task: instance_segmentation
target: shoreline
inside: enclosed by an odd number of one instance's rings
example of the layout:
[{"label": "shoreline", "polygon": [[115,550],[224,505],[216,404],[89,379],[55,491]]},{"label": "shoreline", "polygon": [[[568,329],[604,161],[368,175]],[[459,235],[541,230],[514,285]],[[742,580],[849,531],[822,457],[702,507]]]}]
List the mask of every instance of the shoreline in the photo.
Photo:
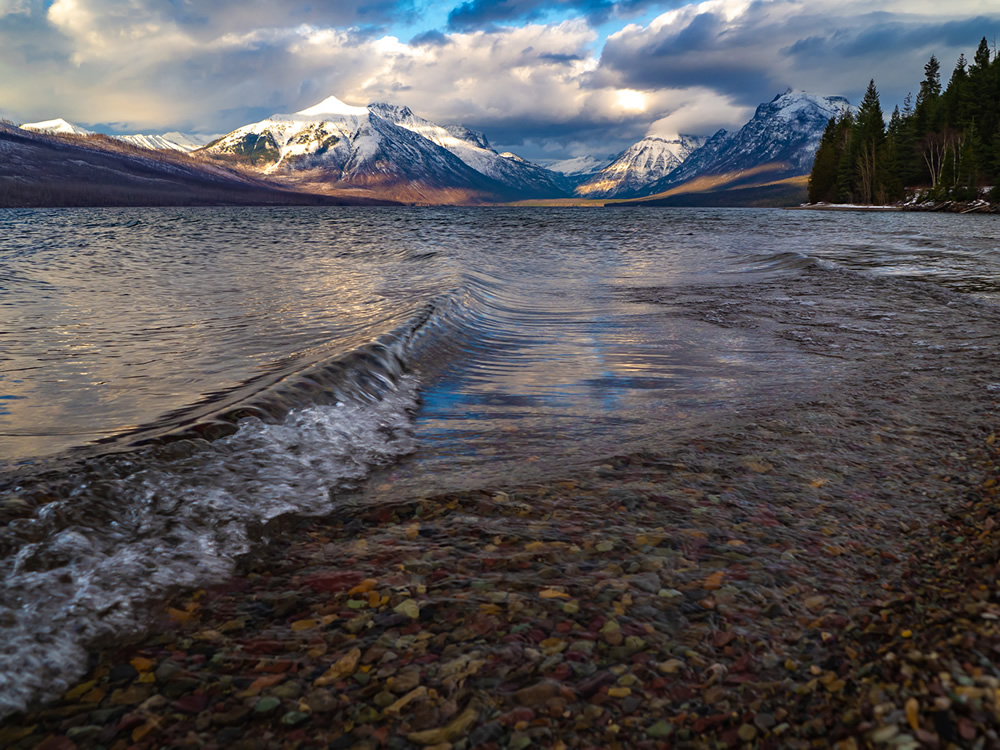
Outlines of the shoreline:
[{"label": "shoreline", "polygon": [[888,205],[864,205],[842,204],[803,204],[796,206],[788,206],[785,210],[838,211],[898,212],[952,213],[961,214],[1000,214],[1000,204],[991,204],[984,201],[964,202],[960,201],[927,201],[922,203],[900,203]]},{"label": "shoreline", "polygon": [[[992,663],[1000,647],[1000,604],[990,586],[1000,575],[1000,537],[994,517],[1000,506],[1000,383],[995,383],[1000,313],[992,304],[953,305],[957,295],[921,284],[806,269],[796,290],[783,278],[743,289],[740,305],[722,305],[711,287],[631,290],[630,297],[727,328],[758,328],[813,353],[844,359],[846,376],[810,400],[735,414],[692,439],[659,447],[602,461],[573,475],[530,484],[417,497],[389,505],[348,505],[328,518],[292,520],[265,530],[270,548],[244,559],[239,574],[208,591],[181,593],[168,602],[144,639],[97,652],[90,672],[54,703],[0,723],[0,744],[14,748],[131,747],[349,748],[703,747],[926,746],[1000,744],[1000,677]],[[865,286],[868,305],[848,319],[858,285]],[[849,323],[850,338],[827,331]],[[798,305],[788,293],[808,295],[808,305]]]},{"label": "shoreline", "polygon": [[905,210],[900,206],[857,205],[845,204],[803,204],[796,206],[787,206],[786,210],[834,211],[861,211],[884,212],[897,212]]},{"label": "shoreline", "polygon": [[[49,707],[0,722],[0,741],[6,747],[289,747],[532,747],[702,747],[714,741],[724,746],[805,747],[820,737],[845,748],[896,740],[913,747],[997,737],[1000,683],[983,656],[1000,648],[999,609],[979,582],[1000,575],[1000,533],[990,521],[1000,507],[1000,439],[993,433],[957,462],[976,461],[950,480],[966,499],[928,525],[911,524],[889,548],[845,545],[825,528],[832,518],[816,516],[811,549],[784,533],[792,520],[767,512],[736,526],[707,519],[684,526],[679,543],[663,525],[621,534],[613,518],[659,518],[671,504],[718,509],[717,498],[622,491],[623,486],[700,484],[687,456],[627,455],[594,467],[590,476],[515,489],[462,492],[289,524],[269,554],[246,561],[241,572],[223,585],[174,598],[149,635],[133,645],[103,649],[89,674]],[[742,456],[736,465],[758,480],[772,472]],[[809,586],[808,568],[819,563],[828,578],[822,587]],[[593,512],[583,519],[567,509],[582,502]],[[580,580],[566,580],[566,565],[573,566]]]}]

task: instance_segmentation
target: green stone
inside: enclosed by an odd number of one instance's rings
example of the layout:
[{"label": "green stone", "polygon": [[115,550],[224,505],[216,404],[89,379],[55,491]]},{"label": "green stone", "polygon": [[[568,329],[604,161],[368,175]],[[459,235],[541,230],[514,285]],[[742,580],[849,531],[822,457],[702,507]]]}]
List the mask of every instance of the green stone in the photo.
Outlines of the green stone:
[{"label": "green stone", "polygon": [[652,739],[660,739],[668,737],[673,733],[674,729],[673,725],[664,720],[659,720],[646,730],[646,736]]},{"label": "green stone", "polygon": [[254,712],[261,715],[270,713],[276,710],[281,704],[281,700],[278,698],[273,696],[269,696],[258,700],[254,707]]},{"label": "green stone", "polygon": [[299,697],[302,689],[300,684],[296,682],[288,682],[273,688],[270,691],[271,694],[277,697],[282,698],[294,699]]},{"label": "green stone", "polygon": [[298,726],[309,719],[310,715],[306,713],[298,711],[289,711],[282,716],[281,723],[287,726]]},{"label": "green stone", "polygon": [[393,704],[397,699],[395,695],[390,692],[383,690],[375,695],[373,699],[374,704],[380,708],[385,708],[388,706]]}]

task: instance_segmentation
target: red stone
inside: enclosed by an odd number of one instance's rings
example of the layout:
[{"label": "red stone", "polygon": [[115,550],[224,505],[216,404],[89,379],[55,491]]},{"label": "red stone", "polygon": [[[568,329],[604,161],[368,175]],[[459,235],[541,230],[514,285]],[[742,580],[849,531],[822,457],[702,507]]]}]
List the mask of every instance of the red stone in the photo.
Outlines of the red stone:
[{"label": "red stone", "polygon": [[176,701],[174,705],[177,710],[186,713],[196,714],[205,710],[208,706],[210,702],[209,696],[193,694],[184,696]]},{"label": "red stone", "polygon": [[283,653],[287,650],[284,642],[275,640],[254,640],[243,643],[242,649],[244,652],[254,654],[277,653]]},{"label": "red stone", "polygon": [[318,592],[326,592],[337,593],[351,589],[365,578],[365,573],[355,570],[341,571],[316,574],[304,579],[303,583]]}]

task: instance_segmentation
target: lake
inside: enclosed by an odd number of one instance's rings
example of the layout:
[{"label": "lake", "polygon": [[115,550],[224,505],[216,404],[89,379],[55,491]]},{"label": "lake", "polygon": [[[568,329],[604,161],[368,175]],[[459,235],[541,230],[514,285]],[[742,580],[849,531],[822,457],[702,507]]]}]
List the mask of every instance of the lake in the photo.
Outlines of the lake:
[{"label": "lake", "polygon": [[[993,217],[733,209],[336,208],[0,210],[0,535],[0,716],[47,692],[59,692],[83,668],[87,644],[141,627],[147,609],[170,590],[221,580],[256,542],[267,521],[451,490],[524,483],[584,469],[604,457],[686,444],[737,416],[786,409],[829,394],[884,361],[903,374],[872,387],[904,389],[903,377],[962,378],[960,357],[952,374],[924,365],[947,345],[993,347],[995,339],[963,321],[970,310],[991,312],[1000,298],[1000,226]],[[969,387],[989,400],[1000,384],[976,380]]]}]

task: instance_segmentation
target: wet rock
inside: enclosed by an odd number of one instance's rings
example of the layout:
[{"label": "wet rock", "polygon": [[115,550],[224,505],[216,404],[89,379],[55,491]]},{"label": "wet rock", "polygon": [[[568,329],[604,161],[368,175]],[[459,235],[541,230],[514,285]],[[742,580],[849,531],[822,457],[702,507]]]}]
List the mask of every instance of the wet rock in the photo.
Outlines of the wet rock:
[{"label": "wet rock", "polygon": [[409,741],[426,746],[435,745],[446,742],[453,742],[458,739],[465,737],[478,718],[478,712],[470,706],[464,710],[454,719],[443,727],[412,733],[406,736]]},{"label": "wet rock", "polygon": [[652,739],[663,739],[671,736],[674,732],[674,726],[665,720],[658,720],[646,730],[646,736]]},{"label": "wet rock", "polygon": [[646,572],[633,575],[629,581],[633,586],[649,594],[655,594],[660,590],[661,586],[659,575],[654,572]]},{"label": "wet rock", "polygon": [[140,703],[144,701],[150,696],[151,690],[144,686],[135,684],[126,688],[114,690],[111,695],[109,702],[111,706],[126,706]]},{"label": "wet rock", "polygon": [[499,740],[505,733],[504,727],[497,722],[491,722],[474,728],[468,737],[468,746],[474,747]]},{"label": "wet rock", "polygon": [[274,712],[281,704],[281,700],[272,696],[268,696],[257,701],[253,708],[253,712],[259,715],[266,715]]},{"label": "wet rock", "polygon": [[761,731],[767,731],[774,727],[777,722],[772,714],[764,712],[759,712],[754,717],[754,725]]},{"label": "wet rock", "polygon": [[559,685],[549,680],[545,680],[521,689],[514,693],[514,700],[521,705],[529,707],[538,707],[542,705],[549,699],[557,695],[559,691]]},{"label": "wet rock", "polygon": [[183,671],[183,667],[175,662],[167,660],[161,663],[154,672],[156,682],[162,684],[167,682]]},{"label": "wet rock", "polygon": [[224,727],[234,726],[242,723],[251,712],[251,707],[240,704],[230,708],[225,711],[212,714],[211,719],[213,724]]},{"label": "wet rock", "polygon": [[333,710],[338,706],[338,702],[334,694],[328,690],[312,690],[305,696],[305,702],[311,711],[315,713],[325,713]]},{"label": "wet rock", "polygon": [[297,711],[289,711],[282,716],[280,721],[284,726],[295,727],[307,722],[310,717],[308,713]]},{"label": "wet rock", "polygon": [[135,667],[130,664],[120,664],[113,667],[108,674],[108,681],[112,683],[124,681],[131,681],[136,679],[139,674]]}]

